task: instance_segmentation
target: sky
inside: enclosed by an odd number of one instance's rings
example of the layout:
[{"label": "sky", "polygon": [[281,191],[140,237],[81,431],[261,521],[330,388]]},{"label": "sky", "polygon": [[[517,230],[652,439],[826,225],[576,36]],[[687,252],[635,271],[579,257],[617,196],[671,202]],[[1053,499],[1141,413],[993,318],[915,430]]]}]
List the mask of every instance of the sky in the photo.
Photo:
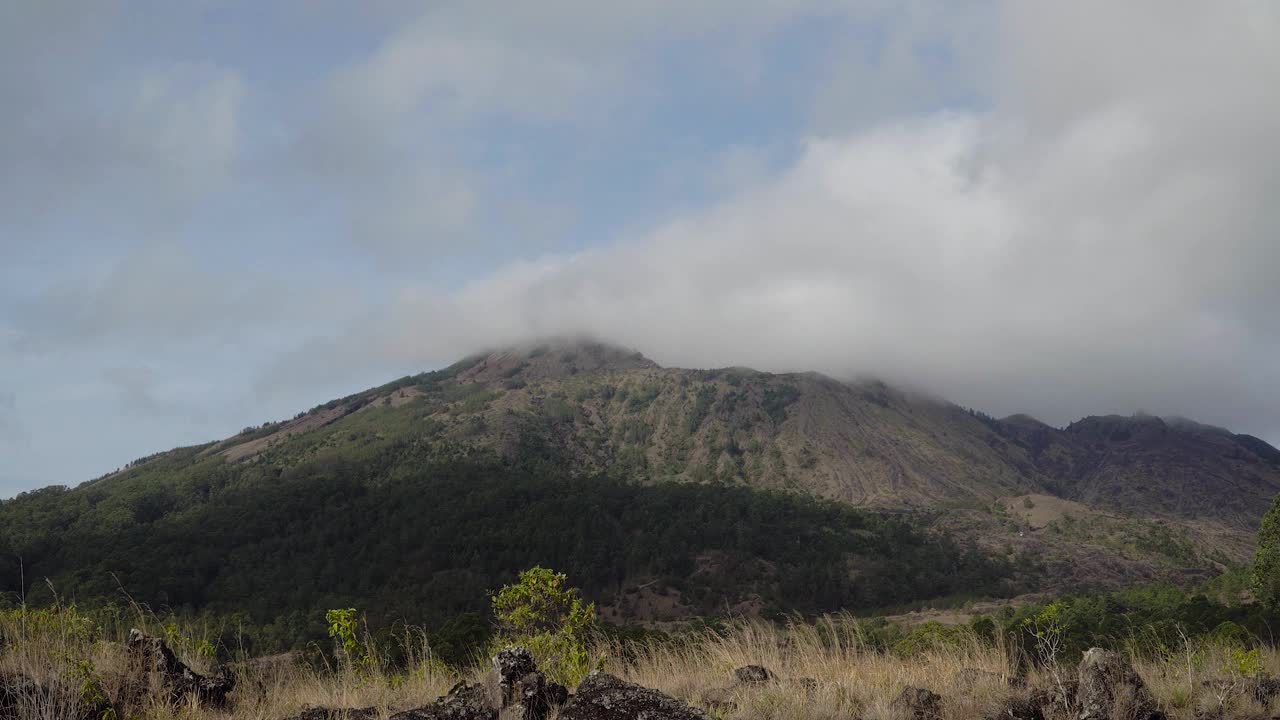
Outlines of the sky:
[{"label": "sky", "polygon": [[663,365],[821,371],[839,377],[877,376],[999,415],[1023,411],[1058,426],[1092,413],[1180,415],[1280,442],[1280,5],[1269,0],[999,1],[942,0],[466,1],[78,2],[0,3],[0,498],[47,484],[76,485],[155,451],[217,439],[397,377],[446,365],[473,351],[546,336],[586,334],[639,350]]}]

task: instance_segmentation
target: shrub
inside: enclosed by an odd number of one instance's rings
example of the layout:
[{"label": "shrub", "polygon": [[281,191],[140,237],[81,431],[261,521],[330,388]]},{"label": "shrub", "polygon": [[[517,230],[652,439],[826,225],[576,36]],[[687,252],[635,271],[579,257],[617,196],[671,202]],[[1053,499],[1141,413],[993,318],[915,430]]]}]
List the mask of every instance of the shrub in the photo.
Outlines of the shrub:
[{"label": "shrub", "polygon": [[536,566],[521,573],[516,584],[504,586],[492,599],[493,610],[500,629],[499,644],[523,644],[533,653],[540,667],[556,680],[570,685],[577,684],[592,668],[588,642],[596,627],[595,603],[583,603],[576,588],[567,587],[567,575]]},{"label": "shrub", "polygon": [[1256,599],[1270,608],[1280,608],[1280,497],[1277,498],[1262,521],[1258,536],[1257,548],[1252,569],[1252,589]]}]

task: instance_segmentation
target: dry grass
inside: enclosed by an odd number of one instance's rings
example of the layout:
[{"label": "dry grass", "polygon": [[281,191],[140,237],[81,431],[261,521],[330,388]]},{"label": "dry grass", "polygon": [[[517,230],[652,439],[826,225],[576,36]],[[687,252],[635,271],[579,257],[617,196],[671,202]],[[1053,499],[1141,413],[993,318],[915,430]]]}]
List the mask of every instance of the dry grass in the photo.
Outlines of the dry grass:
[{"label": "dry grass", "polygon": [[[1009,698],[1026,697],[1031,688],[1051,686],[1051,674],[1042,668],[1029,671],[1025,687],[1012,687],[1008,681],[1017,663],[1013,652],[964,634],[905,658],[868,648],[855,623],[846,618],[830,618],[814,624],[777,625],[746,621],[720,633],[693,633],[669,642],[625,645],[601,643],[600,650],[605,670],[633,682],[663,691],[697,706],[716,699],[712,713],[727,720],[818,720],[844,718],[891,720],[891,701],[907,686],[925,687],[943,696],[945,720],[971,720],[988,716]],[[347,664],[313,667],[290,655],[238,663],[238,682],[230,708],[215,709],[169,703],[155,691],[130,704],[117,703],[117,719],[186,718],[193,720],[282,720],[313,706],[336,708],[376,707],[383,718],[397,710],[426,705],[447,690],[460,676],[433,659],[422,635],[411,633],[396,641],[407,661],[395,671],[375,661],[368,669]],[[81,716],[95,691],[117,699],[126,695],[126,654],[120,641],[126,627],[91,626],[73,612],[54,613],[0,613],[0,675],[18,673],[33,679],[36,686],[19,692],[19,718],[62,719]],[[1280,715],[1280,706],[1262,707],[1246,692],[1246,674],[1280,673],[1280,655],[1273,649],[1262,650],[1242,672],[1238,649],[1187,642],[1182,649],[1139,661],[1135,665],[1172,720],[1200,718],[1264,718]],[[732,669],[749,664],[765,665],[779,681],[758,686],[735,686]],[[198,671],[209,672],[209,662],[188,651],[179,654]],[[154,618],[130,618],[150,631],[162,634]],[[484,675],[483,666],[462,674],[471,680]],[[372,647],[370,654],[378,658],[387,648]],[[1062,672],[1069,677],[1075,674],[1070,661]]]}]

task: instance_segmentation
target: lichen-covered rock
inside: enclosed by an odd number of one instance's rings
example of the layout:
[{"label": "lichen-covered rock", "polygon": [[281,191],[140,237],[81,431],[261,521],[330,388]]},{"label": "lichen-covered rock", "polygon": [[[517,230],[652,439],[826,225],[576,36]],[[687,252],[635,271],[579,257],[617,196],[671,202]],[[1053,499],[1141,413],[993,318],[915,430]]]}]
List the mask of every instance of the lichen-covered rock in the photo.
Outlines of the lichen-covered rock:
[{"label": "lichen-covered rock", "polygon": [[592,673],[582,682],[567,704],[560,711],[558,720],[710,720],[706,714],[658,691],[623,681],[613,676],[598,671]]},{"label": "lichen-covered rock", "polygon": [[500,685],[508,685],[526,675],[537,671],[536,664],[531,652],[525,647],[518,645],[504,647],[491,659],[496,671]]},{"label": "lichen-covered rock", "polygon": [[521,646],[512,646],[499,651],[493,659],[500,692],[500,717],[504,720],[544,720],[550,713],[552,707],[565,704],[568,694],[566,688],[547,679],[543,673],[539,672],[529,650]]},{"label": "lichen-covered rock", "polygon": [[926,689],[908,686],[891,702],[890,709],[895,716],[904,720],[940,720],[942,713],[942,697]]},{"label": "lichen-covered rock", "polygon": [[734,676],[738,683],[752,685],[769,683],[774,677],[772,673],[766,668],[760,665],[748,665],[734,670]]},{"label": "lichen-covered rock", "polygon": [[390,715],[390,720],[496,720],[499,712],[494,706],[487,690],[482,685],[459,682],[446,695],[439,698],[431,705]]},{"label": "lichen-covered rock", "polygon": [[219,707],[226,705],[227,695],[235,688],[235,677],[224,671],[215,677],[208,677],[195,672],[179,660],[160,638],[150,636],[137,629],[132,629],[127,644],[127,651],[132,679],[135,686],[145,685],[146,681],[154,677],[163,689],[167,690],[174,701],[182,701],[194,697],[201,704]]},{"label": "lichen-covered rock", "polygon": [[1131,720],[1165,720],[1165,715],[1134,668],[1120,654],[1097,648],[1093,648],[1085,652],[1078,669],[1078,682],[1077,699],[1080,706],[1079,720],[1110,720],[1115,717],[1122,716]]}]

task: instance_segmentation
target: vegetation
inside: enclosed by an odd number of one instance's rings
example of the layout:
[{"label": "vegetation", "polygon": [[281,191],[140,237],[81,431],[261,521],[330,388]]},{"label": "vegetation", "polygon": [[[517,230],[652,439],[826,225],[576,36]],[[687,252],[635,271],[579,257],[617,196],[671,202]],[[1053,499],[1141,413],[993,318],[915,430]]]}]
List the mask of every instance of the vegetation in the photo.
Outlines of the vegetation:
[{"label": "vegetation", "polygon": [[587,646],[597,628],[594,603],[584,603],[577,589],[566,587],[567,576],[541,567],[535,567],[521,573],[517,583],[505,586],[491,599],[494,617],[499,633],[494,647],[516,644],[525,646],[532,652],[540,667],[553,679],[572,685],[582,680],[593,667]]},{"label": "vegetation", "polygon": [[1278,496],[1263,520],[1258,537],[1256,554],[1252,570],[1252,589],[1255,596],[1263,603],[1272,608],[1280,609],[1280,496]]},{"label": "vegetation", "polygon": [[[926,687],[944,697],[942,720],[988,717],[1005,701],[1027,697],[1034,688],[1053,687],[1059,677],[1071,674],[1080,655],[1064,648],[1029,663],[1009,635],[1028,624],[1010,617],[993,632],[980,626],[902,625],[832,614],[810,621],[740,621],[630,638],[597,634],[590,636],[591,650],[605,671],[700,706],[708,697],[733,703],[717,705],[716,715],[724,720],[863,717],[872,720],[892,719],[891,702],[905,686]],[[0,614],[0,635],[8,640],[0,651],[0,676],[19,671],[48,690],[18,692],[20,717],[75,717],[93,709],[93,717],[152,719],[181,717],[196,720],[292,717],[307,707],[372,708],[381,715],[429,703],[459,679],[478,680],[490,667],[486,660],[451,669],[438,662],[420,635],[409,632],[398,638],[381,639],[354,622],[355,642],[369,653],[367,665],[329,664],[296,656],[238,664],[239,681],[230,709],[215,710],[173,700],[158,692],[138,696],[122,692],[129,682],[122,644],[126,627],[137,625],[156,635],[172,620],[137,611],[101,622],[69,605],[47,610],[16,609]],[[1166,651],[1142,651],[1133,644],[1108,645],[1126,652],[1171,720],[1275,716],[1279,700],[1260,701],[1248,690],[1250,681],[1280,672],[1280,652],[1254,638],[1187,634]],[[561,575],[535,567],[495,596],[510,627],[552,633],[576,599]],[[733,668],[750,664],[762,664],[782,680],[775,684],[731,687]],[[178,656],[200,672],[210,672],[211,662],[181,645]],[[202,629],[179,625],[179,635],[196,635]],[[1020,676],[1027,687],[1011,687],[1007,679]],[[1066,712],[1050,712],[1049,720],[1067,720]],[[1043,619],[1047,606],[1026,610]]]},{"label": "vegetation", "polygon": [[32,492],[0,507],[0,557],[14,560],[0,569],[2,585],[38,604],[51,601],[48,587],[32,580],[47,578],[64,595],[95,604],[122,599],[121,590],[150,608],[233,618],[255,653],[278,651],[325,639],[311,620],[331,608],[360,607],[376,628],[402,621],[432,628],[451,652],[463,653],[482,638],[472,617],[487,610],[482,598],[522,568],[543,564],[566,569],[589,596],[609,600],[642,581],[664,589],[689,615],[721,613],[726,605],[758,597],[767,613],[868,609],[966,591],[996,595],[1013,591],[1009,564],[901,516],[882,515],[778,492],[672,483],[642,485],[604,478],[565,476],[546,448],[526,447],[518,464],[488,458],[424,459],[389,482],[376,468],[406,466],[417,449],[393,444],[357,463],[342,457],[322,457],[276,473],[261,463],[213,466],[207,475],[186,478],[194,487],[135,487],[120,482],[109,488]]}]

